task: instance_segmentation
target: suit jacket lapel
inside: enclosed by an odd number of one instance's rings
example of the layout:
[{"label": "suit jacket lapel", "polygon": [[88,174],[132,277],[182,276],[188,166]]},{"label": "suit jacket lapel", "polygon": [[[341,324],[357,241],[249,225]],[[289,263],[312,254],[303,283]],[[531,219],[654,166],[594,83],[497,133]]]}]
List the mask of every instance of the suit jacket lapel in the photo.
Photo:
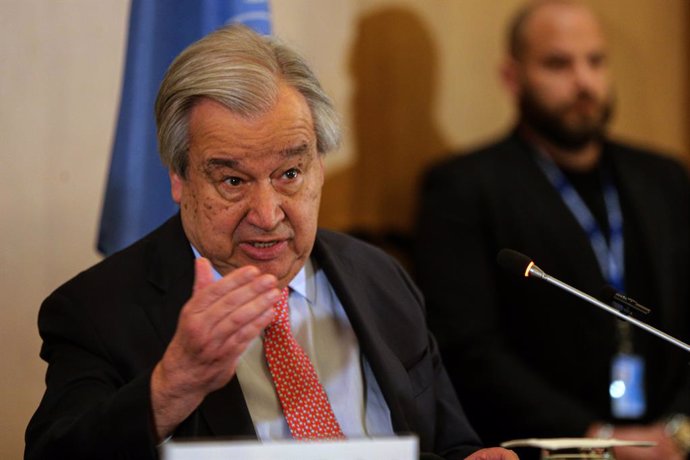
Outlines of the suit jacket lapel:
[{"label": "suit jacket lapel", "polygon": [[150,319],[153,327],[158,334],[163,351],[167,346],[174,334],[181,306],[190,298],[193,278],[193,267],[192,252],[182,229],[179,214],[167,222],[157,231],[148,238],[145,259],[148,280],[153,289],[150,294],[142,303],[142,307]]},{"label": "suit jacket lapel", "polygon": [[[161,340],[163,350],[167,347],[175,332],[181,308],[191,296],[194,274],[194,256],[183,230],[179,214],[166,223],[156,238],[152,238],[148,249],[148,279],[159,293],[158,301],[144,306]],[[243,435],[255,437],[254,428],[236,376],[224,387],[208,395],[197,410],[206,423],[204,427],[197,419],[197,414],[193,414],[180,427],[178,432],[184,436],[231,436]]]},{"label": "suit jacket lapel", "polygon": [[362,354],[370,365],[390,410],[394,431],[399,432],[407,432],[410,428],[404,415],[405,399],[411,402],[412,394],[405,396],[403,392],[404,388],[399,382],[406,382],[408,378],[405,368],[387,344],[372,326],[377,323],[373,317],[374,311],[379,307],[373,304],[367,293],[367,287],[371,281],[359,278],[357,268],[345,265],[340,258],[334,256],[335,252],[317,235],[314,251],[314,256],[320,267],[324,270],[344,309],[351,323],[358,340]]}]

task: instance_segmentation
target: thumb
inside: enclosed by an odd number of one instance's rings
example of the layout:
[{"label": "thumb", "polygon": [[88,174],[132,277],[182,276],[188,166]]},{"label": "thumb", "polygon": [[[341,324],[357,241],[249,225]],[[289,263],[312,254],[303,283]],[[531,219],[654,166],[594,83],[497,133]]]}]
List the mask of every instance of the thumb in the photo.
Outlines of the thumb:
[{"label": "thumb", "polygon": [[199,291],[214,283],[214,279],[213,270],[209,260],[203,257],[195,258],[195,277],[193,287],[193,294],[195,294]]}]

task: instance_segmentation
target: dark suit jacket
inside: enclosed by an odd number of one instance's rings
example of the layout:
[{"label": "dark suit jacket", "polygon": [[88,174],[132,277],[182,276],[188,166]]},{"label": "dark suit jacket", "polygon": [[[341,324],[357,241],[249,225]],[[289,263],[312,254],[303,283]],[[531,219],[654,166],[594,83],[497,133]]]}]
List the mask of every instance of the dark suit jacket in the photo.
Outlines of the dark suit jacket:
[{"label": "dark suit jacket", "polygon": [[[46,394],[27,428],[25,457],[29,459],[156,458],[152,427],[149,390],[150,374],[174,334],[180,308],[190,296],[193,279],[193,255],[177,215],[141,241],[82,273],[55,291],[43,304],[39,316],[39,329],[43,338],[42,356],[48,363]],[[313,254],[314,258],[327,275],[346,311],[365,355],[372,368],[390,409],[396,433],[417,433],[421,450],[453,458],[461,458],[478,448],[479,442],[466,420],[442,365],[433,339],[426,330],[422,298],[403,270],[382,252],[351,238],[331,232],[319,231]],[[200,406],[176,431],[174,438],[204,437],[255,438],[254,428],[237,379],[233,379],[227,386],[209,395]]]},{"label": "dark suit jacket", "polygon": [[[427,301],[430,328],[437,338],[444,362],[472,425],[488,445],[512,438],[582,436],[591,421],[611,420],[608,388],[611,357],[617,352],[616,318],[546,283],[509,274],[497,268],[496,255],[504,247],[529,255],[547,273],[596,297],[605,283],[586,235],[534,161],[529,147],[514,133],[499,142],[473,153],[449,158],[429,171],[424,183],[416,249],[416,275]],[[684,170],[673,161],[613,142],[606,142],[604,152],[611,164],[622,204],[626,242],[626,276],[638,274],[627,282],[627,294],[653,309],[651,316],[640,318],[686,342],[690,336],[688,308],[690,217],[688,181]],[[687,412],[690,387],[686,378],[689,355],[648,333],[632,327],[636,350],[646,357],[647,421],[678,411]]]}]

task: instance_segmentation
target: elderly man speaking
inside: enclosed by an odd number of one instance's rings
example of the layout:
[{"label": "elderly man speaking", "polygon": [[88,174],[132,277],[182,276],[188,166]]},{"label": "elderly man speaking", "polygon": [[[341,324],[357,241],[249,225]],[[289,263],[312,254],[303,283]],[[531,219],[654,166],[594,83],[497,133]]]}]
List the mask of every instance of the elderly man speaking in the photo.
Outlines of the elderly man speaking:
[{"label": "elderly man speaking", "polygon": [[172,194],[181,212],[140,241],[82,273],[56,290],[42,305],[38,323],[43,340],[41,355],[48,363],[46,393],[26,432],[26,459],[157,458],[157,446],[168,438],[215,437],[254,437],[264,441],[279,439],[348,439],[416,433],[423,457],[487,459],[516,459],[515,453],[500,448],[484,449],[465,418],[425,324],[424,300],[403,270],[385,253],[347,236],[316,228],[324,172],[323,155],[338,145],[340,134],[336,113],[310,69],[295,52],[273,39],[261,37],[241,26],[228,26],[191,45],[171,65],[161,86],[156,105],[160,153],[170,172]]}]

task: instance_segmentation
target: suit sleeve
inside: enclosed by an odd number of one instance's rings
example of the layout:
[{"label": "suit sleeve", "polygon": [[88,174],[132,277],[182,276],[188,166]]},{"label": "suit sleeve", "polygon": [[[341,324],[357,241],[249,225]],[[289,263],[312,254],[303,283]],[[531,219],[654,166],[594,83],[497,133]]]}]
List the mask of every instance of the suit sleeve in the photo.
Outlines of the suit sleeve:
[{"label": "suit sleeve", "polygon": [[[690,324],[687,314],[690,309],[690,291],[688,287],[687,278],[690,274],[690,182],[686,169],[674,162],[665,175],[666,184],[675,184],[673,191],[665,203],[677,203],[677,208],[667,211],[677,217],[676,233],[672,239],[672,252],[678,260],[674,263],[672,272],[676,275],[672,295],[676,308],[672,313],[671,328],[669,332],[686,342],[690,344]],[[690,416],[690,366],[684,365],[683,380],[677,386],[678,390],[666,412],[669,414],[682,413]],[[687,352],[676,349],[672,351],[681,355],[678,359],[678,363],[687,363]]]},{"label": "suit sleeve", "polygon": [[[497,444],[517,435],[521,437],[550,436],[581,436],[594,418],[587,410],[534,373],[506,344],[504,333],[510,327],[501,316],[501,308],[515,308],[499,289],[499,273],[495,263],[497,253],[496,226],[500,227],[501,215],[491,202],[490,191],[485,192],[479,174],[470,165],[460,178],[446,166],[435,169],[426,179],[421,198],[415,249],[415,274],[427,300],[430,327],[435,334],[449,375],[471,422],[487,445]],[[557,426],[562,430],[557,433],[552,432]]]},{"label": "suit sleeve", "polygon": [[[426,420],[421,423],[433,426],[433,453],[425,450],[422,445],[420,459],[462,459],[482,448],[481,442],[467,418],[449,378],[441,357],[435,337],[427,331],[427,353],[416,363],[407,370],[410,377],[420,389],[418,396],[420,402],[424,400],[424,393],[431,390],[434,396],[433,402],[427,404],[433,409],[426,408],[422,411],[434,414],[434,420]],[[426,310],[424,306],[424,299],[419,290],[404,270],[398,266],[400,276],[415,299],[418,307],[422,309],[422,314],[426,316]],[[433,382],[427,386],[422,382]],[[421,390],[424,386],[428,390]]]},{"label": "suit sleeve", "polygon": [[[481,443],[466,417],[444,367],[434,338],[430,334],[430,341],[433,355],[436,391],[437,395],[436,410],[438,419],[437,423],[436,442],[443,458],[454,459],[464,458],[481,448]],[[461,447],[453,446],[460,440]]]},{"label": "suit sleeve", "polygon": [[[150,399],[150,370],[126,381],[107,352],[100,344],[96,330],[89,323],[87,316],[73,301],[61,294],[53,294],[43,303],[39,316],[39,329],[44,342],[40,355],[48,364],[46,376],[46,391],[39,407],[27,427],[25,458],[29,460],[48,459],[98,459],[156,458]],[[113,327],[126,327],[126,325],[109,325]]]}]

